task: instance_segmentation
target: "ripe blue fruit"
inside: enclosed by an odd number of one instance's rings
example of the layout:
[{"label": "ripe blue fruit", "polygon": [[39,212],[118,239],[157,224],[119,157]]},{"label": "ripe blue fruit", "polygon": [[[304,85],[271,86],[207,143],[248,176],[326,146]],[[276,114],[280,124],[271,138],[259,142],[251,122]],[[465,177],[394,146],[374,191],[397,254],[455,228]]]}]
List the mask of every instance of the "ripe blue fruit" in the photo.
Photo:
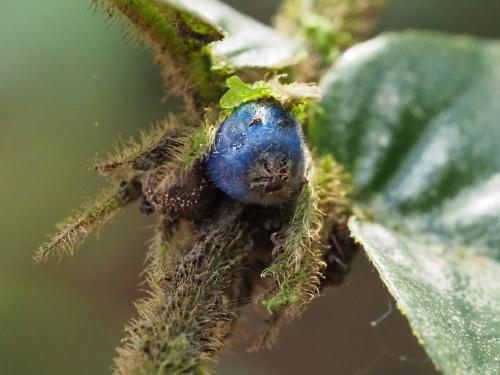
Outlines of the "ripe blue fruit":
[{"label": "ripe blue fruit", "polygon": [[242,105],[233,112],[223,123],[216,137],[214,145],[208,157],[208,170],[214,184],[234,199],[247,203],[254,203],[264,205],[276,205],[290,200],[304,183],[305,157],[305,147],[300,124],[294,116],[276,104],[270,104],[262,102],[251,102]]}]

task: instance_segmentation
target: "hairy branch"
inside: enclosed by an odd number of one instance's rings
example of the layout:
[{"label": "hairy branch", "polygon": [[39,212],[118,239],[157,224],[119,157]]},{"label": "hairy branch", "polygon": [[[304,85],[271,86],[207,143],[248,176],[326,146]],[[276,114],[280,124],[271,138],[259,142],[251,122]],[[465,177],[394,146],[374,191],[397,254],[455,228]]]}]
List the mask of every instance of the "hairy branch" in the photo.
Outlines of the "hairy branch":
[{"label": "hairy branch", "polygon": [[141,187],[136,177],[130,181],[121,183],[119,187],[104,191],[99,198],[95,199],[92,203],[86,205],[84,209],[65,221],[57,225],[58,232],[52,236],[50,240],[39,248],[34,257],[35,263],[42,263],[51,255],[61,258],[66,254],[72,254],[75,248],[79,246],[88,235],[91,232],[98,229],[106,222],[120,211],[120,209],[139,198],[141,194]]},{"label": "hairy branch", "polygon": [[166,0],[162,1],[148,0],[94,0],[95,7],[112,16],[117,13],[123,19],[128,20],[131,26],[130,35],[132,39],[146,42],[154,50],[157,61],[161,66],[165,81],[169,83],[168,87],[171,92],[184,98],[189,108],[195,110],[195,103],[210,101],[216,98],[212,90],[214,81],[210,83],[212,76],[210,70],[211,60],[205,46],[214,41],[220,40],[223,36],[221,31],[199,17],[181,9],[178,2]]},{"label": "hairy branch", "polygon": [[124,346],[118,350],[115,373],[124,375],[139,374],[201,374],[213,355],[220,347],[231,326],[231,322],[236,318],[237,305],[224,296],[238,275],[250,245],[239,219],[242,209],[239,204],[226,203],[219,210],[214,219],[208,221],[193,233],[194,237],[186,244],[185,239],[190,237],[189,225],[181,221],[174,228],[164,229],[154,243],[155,247],[150,254],[151,265],[147,271],[151,295],[137,305],[139,318],[131,322],[126,331],[127,335]]},{"label": "hairy branch", "polygon": [[346,181],[348,177],[341,167],[335,162],[330,155],[314,161],[309,174],[308,181],[297,198],[292,215],[273,251],[277,255],[269,267],[263,271],[262,277],[268,276],[273,278],[277,285],[266,297],[264,304],[272,314],[268,328],[255,345],[256,350],[262,345],[270,346],[276,338],[280,326],[300,313],[304,307],[308,303],[318,295],[326,267],[330,262],[324,257],[330,247],[331,234],[334,227],[346,220],[349,203],[348,194],[350,190]]}]

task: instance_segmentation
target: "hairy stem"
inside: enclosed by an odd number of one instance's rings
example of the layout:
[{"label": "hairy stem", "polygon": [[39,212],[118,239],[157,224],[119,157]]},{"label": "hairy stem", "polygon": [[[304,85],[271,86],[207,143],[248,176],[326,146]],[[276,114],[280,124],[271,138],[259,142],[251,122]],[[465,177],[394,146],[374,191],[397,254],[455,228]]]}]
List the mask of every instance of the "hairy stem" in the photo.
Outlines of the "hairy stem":
[{"label": "hairy stem", "polygon": [[112,154],[108,154],[105,158],[96,160],[94,169],[104,176],[124,174],[131,171],[145,171],[157,167],[170,159],[171,149],[179,145],[176,139],[181,133],[180,129],[188,126],[176,116],[170,115],[162,124],[152,127],[145,131],[141,131],[139,140],[130,139],[120,145],[115,147],[116,151]]},{"label": "hairy stem", "polygon": [[107,221],[116,214],[123,207],[139,198],[141,191],[140,183],[135,178],[128,182],[123,182],[119,187],[104,191],[99,198],[96,199],[82,210],[72,217],[57,225],[58,232],[39,248],[34,257],[35,263],[41,263],[47,260],[47,258],[53,255],[60,258],[66,254],[72,254],[75,248],[79,246],[88,235],[91,232],[98,229]]},{"label": "hairy stem", "polygon": [[196,109],[195,103],[213,101],[216,97],[210,89],[214,87],[215,80],[210,70],[211,60],[205,46],[212,42],[223,38],[223,34],[218,28],[182,9],[177,1],[135,0],[93,0],[96,7],[111,16],[117,13],[123,18],[127,19],[131,25],[130,34],[133,39],[144,41],[153,49],[157,60],[163,68],[162,72],[170,90],[175,94],[184,98],[189,108]]},{"label": "hairy stem", "polygon": [[[325,256],[329,249],[332,231],[339,223],[345,222],[349,204],[348,194],[349,190],[347,183],[348,177],[330,155],[314,161],[309,174],[308,183],[297,198],[292,215],[273,251],[277,255],[272,264],[263,271],[262,276],[271,276],[276,282],[276,286],[267,297],[264,304],[272,314],[267,330],[256,344],[256,348],[262,345],[271,345],[277,335],[279,326],[301,312],[305,305],[318,295],[326,267],[330,262]],[[334,275],[328,275],[330,280]]]},{"label": "hairy stem", "polygon": [[115,373],[124,375],[139,374],[200,374],[206,372],[205,366],[209,363],[213,355],[220,347],[231,326],[231,322],[236,318],[237,304],[227,300],[226,293],[239,274],[249,245],[239,219],[242,210],[240,204],[226,203],[218,211],[214,219],[208,221],[196,229],[193,239],[186,244],[186,238],[190,238],[188,224],[180,222],[173,228],[164,231],[155,242],[157,249],[150,254],[151,265],[148,270],[150,293],[149,297],[137,304],[139,318],[131,322],[126,329],[127,336],[123,347],[118,350]]}]

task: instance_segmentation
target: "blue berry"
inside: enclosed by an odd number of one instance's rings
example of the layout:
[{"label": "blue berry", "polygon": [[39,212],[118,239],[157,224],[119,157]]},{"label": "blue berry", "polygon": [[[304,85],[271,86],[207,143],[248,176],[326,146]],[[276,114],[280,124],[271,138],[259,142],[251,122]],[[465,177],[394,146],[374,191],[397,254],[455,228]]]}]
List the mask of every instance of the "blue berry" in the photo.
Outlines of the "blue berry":
[{"label": "blue berry", "polygon": [[305,155],[305,147],[300,124],[294,116],[276,104],[268,104],[261,102],[250,102],[239,107],[224,121],[216,137],[215,143],[208,157],[208,170],[214,184],[234,199],[247,203],[252,203],[264,205],[275,205],[289,201],[294,196],[304,183]]}]

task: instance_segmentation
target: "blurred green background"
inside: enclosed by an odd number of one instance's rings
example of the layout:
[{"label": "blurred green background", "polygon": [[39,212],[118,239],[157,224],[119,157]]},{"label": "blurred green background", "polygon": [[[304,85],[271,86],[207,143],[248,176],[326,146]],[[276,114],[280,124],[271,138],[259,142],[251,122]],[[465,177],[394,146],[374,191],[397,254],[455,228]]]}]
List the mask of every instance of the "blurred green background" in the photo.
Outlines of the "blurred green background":
[{"label": "blurred green background", "polygon": [[[133,206],[101,231],[99,238],[92,236],[74,256],[42,266],[33,266],[31,254],[53,229],[54,224],[77,208],[82,200],[95,194],[105,183],[89,169],[95,156],[111,149],[118,139],[138,134],[139,129],[162,119],[168,112],[179,108],[179,103],[166,97],[150,52],[142,46],[135,46],[124,37],[124,26],[92,11],[89,0],[0,0],[0,9],[0,199],[0,375],[25,374],[108,374],[115,348],[119,344],[125,322],[134,315],[133,301],[140,295],[140,275],[152,219],[140,215]],[[392,302],[365,257],[361,253],[354,262],[352,272],[342,287],[327,290],[306,312],[301,320],[284,328],[274,350],[248,354],[237,342],[224,352],[217,368],[220,374],[434,374],[435,370],[413,337],[405,320],[392,306]],[[410,27],[471,33],[487,37],[500,37],[500,2],[496,0],[392,0],[381,15],[379,30],[396,30]],[[233,6],[268,23],[280,1],[272,0],[244,1],[231,0]],[[380,323],[374,327],[369,323],[380,318]]]}]

